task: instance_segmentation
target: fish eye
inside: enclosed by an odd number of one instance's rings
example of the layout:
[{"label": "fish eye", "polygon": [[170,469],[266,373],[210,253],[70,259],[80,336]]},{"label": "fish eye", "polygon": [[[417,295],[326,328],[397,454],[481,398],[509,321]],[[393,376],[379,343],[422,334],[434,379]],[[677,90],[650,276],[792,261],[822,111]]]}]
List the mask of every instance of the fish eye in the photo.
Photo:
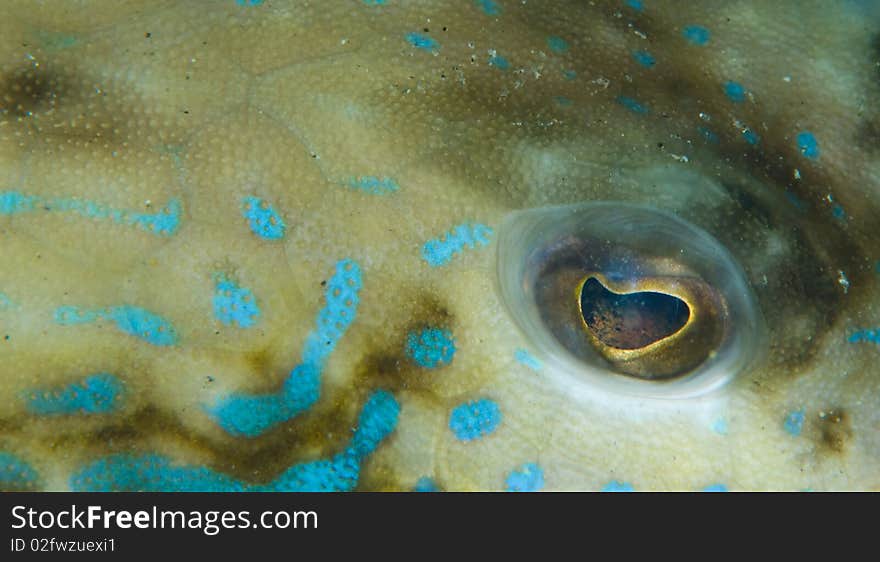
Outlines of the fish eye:
[{"label": "fish eye", "polygon": [[499,233],[497,272],[499,291],[507,309],[544,362],[573,382],[633,395],[675,398],[698,396],[724,385],[760,355],[763,325],[758,307],[742,269],[724,246],[706,231],[670,213],[650,207],[614,202],[591,203],[514,212],[504,220]]}]

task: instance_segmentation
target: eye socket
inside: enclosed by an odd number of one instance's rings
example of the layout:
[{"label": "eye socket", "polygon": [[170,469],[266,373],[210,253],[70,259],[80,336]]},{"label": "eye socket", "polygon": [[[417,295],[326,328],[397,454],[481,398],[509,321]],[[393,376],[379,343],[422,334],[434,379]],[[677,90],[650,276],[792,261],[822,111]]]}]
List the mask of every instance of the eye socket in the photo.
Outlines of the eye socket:
[{"label": "eye socket", "polygon": [[707,232],[669,213],[644,206],[607,202],[538,209],[514,213],[500,227],[498,253],[498,278],[501,295],[512,316],[544,360],[557,371],[582,382],[629,394],[663,397],[689,397],[708,392],[726,383],[758,355],[762,328],[759,311],[743,272],[728,251]]}]

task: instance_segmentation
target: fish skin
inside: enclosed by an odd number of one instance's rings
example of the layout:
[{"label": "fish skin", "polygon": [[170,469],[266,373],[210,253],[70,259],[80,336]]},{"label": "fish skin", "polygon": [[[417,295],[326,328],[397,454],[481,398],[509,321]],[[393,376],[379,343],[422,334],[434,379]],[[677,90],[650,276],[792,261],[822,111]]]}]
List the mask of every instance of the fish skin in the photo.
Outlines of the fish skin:
[{"label": "fish skin", "polygon": [[[426,478],[443,490],[652,490],[877,489],[880,485],[880,348],[870,334],[879,327],[880,115],[880,14],[867,2],[721,2],[604,1],[482,2],[199,2],[9,1],[0,9],[0,206],[0,453],[20,463],[2,488],[70,489],[86,468],[123,454],[181,468],[161,475],[158,486],[173,489],[219,482],[238,488],[266,486],[289,472],[306,483],[312,461],[341,458],[358,489],[411,490]],[[604,200],[646,204],[674,213],[714,235],[744,268],[766,328],[755,362],[710,396],[672,401],[613,394],[550,368],[536,353],[530,334],[521,333],[496,289],[498,229],[510,212]],[[257,436],[231,435],[215,417],[216,406],[231,395],[285,397],[298,376],[319,377],[319,394]],[[124,401],[109,414],[42,417],[27,411],[26,395],[36,389],[63,389],[96,373],[112,373],[124,384]],[[133,306],[173,326],[175,345],[158,347],[100,320],[68,326],[52,318],[61,306],[97,311]],[[213,315],[218,275],[255,295],[261,315],[253,326],[225,325]],[[321,320],[339,312],[327,288],[345,259],[356,263],[362,276],[350,325],[335,331]],[[174,231],[161,236],[119,217],[159,217],[170,201],[181,201]],[[346,456],[359,422],[378,427],[357,470]],[[394,432],[367,405],[380,389],[394,396]],[[460,439],[451,427],[451,412],[470,403],[475,414]],[[67,202],[18,212],[20,201]],[[427,242],[441,249],[437,263],[423,257]],[[724,87],[729,81],[743,86],[733,101]],[[323,336],[333,343],[329,352],[315,351]],[[633,53],[649,53],[652,65],[639,64]]]}]

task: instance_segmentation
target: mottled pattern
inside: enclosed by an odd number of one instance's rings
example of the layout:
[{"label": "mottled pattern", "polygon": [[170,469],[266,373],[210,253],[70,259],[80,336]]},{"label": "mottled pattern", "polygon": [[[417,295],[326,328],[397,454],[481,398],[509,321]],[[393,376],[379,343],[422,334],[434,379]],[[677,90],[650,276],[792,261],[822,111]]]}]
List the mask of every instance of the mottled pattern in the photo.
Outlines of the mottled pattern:
[{"label": "mottled pattern", "polygon": [[[880,487],[880,92],[880,10],[869,1],[479,0],[212,0],[185,2],[166,0],[5,0],[0,12],[0,490],[381,490],[436,491],[875,489]],[[656,382],[636,381],[638,392],[617,392],[601,381],[619,378],[585,346],[571,353],[584,368],[568,369],[542,344],[543,328],[516,323],[517,306],[500,295],[499,279],[526,263],[547,263],[558,247],[514,247],[518,263],[498,259],[511,213],[601,201],[646,205],[675,215],[708,233],[729,253],[753,293],[761,327],[752,331],[751,361],[720,378],[728,383],[700,396],[660,398]],[[715,263],[718,251],[657,241],[659,256],[631,256],[627,276],[652,267]],[[563,289],[544,306],[564,335],[582,335],[580,319],[556,315],[575,301],[579,279],[553,278]],[[604,238],[620,246],[632,234],[622,229]],[[587,262],[596,247],[582,247]]]}]

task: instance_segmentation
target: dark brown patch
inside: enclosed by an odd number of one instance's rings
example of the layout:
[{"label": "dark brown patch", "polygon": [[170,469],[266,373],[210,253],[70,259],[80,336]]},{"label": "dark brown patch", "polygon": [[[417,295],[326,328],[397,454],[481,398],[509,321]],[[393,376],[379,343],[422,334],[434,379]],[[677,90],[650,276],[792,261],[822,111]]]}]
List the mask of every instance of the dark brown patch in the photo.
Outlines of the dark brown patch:
[{"label": "dark brown patch", "polygon": [[821,449],[829,453],[840,454],[844,453],[847,445],[852,436],[852,430],[850,418],[846,411],[840,408],[832,408],[832,409],[820,411],[816,419],[816,424],[819,430],[817,439],[816,440]]},{"label": "dark brown patch", "polygon": [[27,64],[11,70],[0,77],[0,118],[7,120],[21,120],[52,111],[63,100],[66,84],[64,77],[53,71],[48,65]]}]

